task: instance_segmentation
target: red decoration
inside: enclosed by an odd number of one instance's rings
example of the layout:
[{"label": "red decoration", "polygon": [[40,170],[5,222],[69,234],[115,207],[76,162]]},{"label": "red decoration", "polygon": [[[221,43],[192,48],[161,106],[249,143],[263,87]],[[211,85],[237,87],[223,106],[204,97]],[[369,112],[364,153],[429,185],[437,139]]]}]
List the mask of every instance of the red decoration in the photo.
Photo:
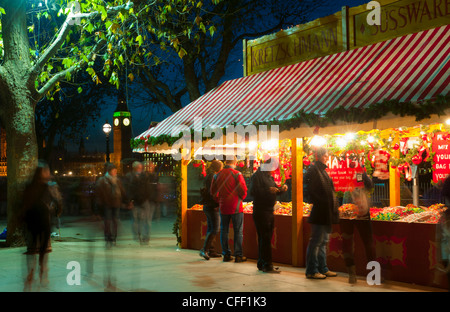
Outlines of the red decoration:
[{"label": "red decoration", "polygon": [[421,154],[418,154],[414,156],[413,155],[412,160],[413,164],[418,165],[422,162],[422,158]]},{"label": "red decoration", "polygon": [[373,176],[383,180],[388,179],[389,179],[389,171],[388,162],[390,158],[390,154],[386,151],[380,149],[375,151],[373,156],[374,160],[374,171]]},{"label": "red decoration", "polygon": [[395,143],[393,147],[394,150],[398,150],[400,147],[401,146],[397,143]]},{"label": "red decoration", "polygon": [[305,157],[304,156],[303,161],[304,166],[309,166],[311,162],[310,161],[309,157]]}]

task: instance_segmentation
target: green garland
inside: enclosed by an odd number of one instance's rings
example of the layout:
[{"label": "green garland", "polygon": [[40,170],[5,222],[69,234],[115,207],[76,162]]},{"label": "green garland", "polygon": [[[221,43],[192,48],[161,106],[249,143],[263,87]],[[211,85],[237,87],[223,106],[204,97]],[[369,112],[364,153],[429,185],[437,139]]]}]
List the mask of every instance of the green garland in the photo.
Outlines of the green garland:
[{"label": "green garland", "polygon": [[[450,94],[445,95],[440,95],[433,101],[424,101],[419,104],[411,102],[400,102],[397,100],[385,100],[379,103],[373,104],[365,108],[347,108],[340,107],[330,110],[323,115],[319,115],[314,113],[308,113],[302,110],[296,113],[292,118],[284,120],[278,120],[274,119],[270,121],[258,122],[253,123],[254,126],[265,125],[269,126],[274,125],[279,125],[280,131],[289,130],[294,128],[298,128],[302,125],[306,125],[310,127],[325,127],[329,125],[335,124],[339,121],[344,121],[350,123],[357,123],[361,124],[367,122],[377,120],[391,113],[395,115],[403,117],[408,116],[415,116],[417,121],[429,118],[433,115],[441,116],[446,114],[444,111],[450,107]],[[174,137],[165,134],[157,137],[152,137],[132,139],[130,144],[132,149],[139,148],[145,148],[146,144],[150,146],[160,145],[166,143],[171,146],[183,136],[180,132],[179,136]],[[225,133],[226,127],[221,130]],[[236,125],[235,122],[230,125]],[[193,129],[190,133],[193,134]]]},{"label": "green garland", "polygon": [[178,247],[181,247],[181,240],[182,242],[181,233],[181,227],[182,223],[181,216],[181,186],[182,182],[181,171],[181,165],[180,160],[177,165],[174,168],[175,177],[176,193],[176,202],[177,206],[176,213],[176,219],[173,225],[173,232],[172,232],[177,238],[177,243]]}]

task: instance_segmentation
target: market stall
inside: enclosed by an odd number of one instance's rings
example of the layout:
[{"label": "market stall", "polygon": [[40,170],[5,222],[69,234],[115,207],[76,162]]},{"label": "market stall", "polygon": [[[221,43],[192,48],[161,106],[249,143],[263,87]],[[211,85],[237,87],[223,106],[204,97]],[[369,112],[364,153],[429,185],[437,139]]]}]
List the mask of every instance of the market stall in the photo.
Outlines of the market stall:
[{"label": "market stall", "polygon": [[[263,145],[276,145],[281,164],[278,177],[281,183],[291,181],[291,199],[286,203],[281,203],[275,219],[275,230],[272,242],[274,261],[304,267],[304,256],[309,236],[309,227],[307,221],[308,205],[303,193],[303,170],[311,164],[313,140],[322,139],[331,153],[328,167],[338,192],[346,193],[349,179],[364,170],[377,179],[386,182],[387,194],[380,203],[381,207],[372,207],[373,226],[378,260],[390,271],[389,279],[433,286],[445,287],[445,281],[436,269],[436,212],[445,208],[430,205],[422,206],[417,189],[412,187],[414,207],[402,205],[401,188],[405,181],[416,182],[416,169],[426,165],[433,170],[434,184],[444,179],[448,173],[447,157],[443,145],[450,143],[447,129],[442,118],[450,107],[449,83],[450,65],[449,61],[450,25],[444,25],[333,54],[313,58],[294,64],[258,72],[249,76],[225,82],[133,140],[133,149],[138,152],[167,151],[179,160],[179,183],[180,217],[175,230],[182,248],[200,249],[205,234],[206,220],[200,206],[188,204],[189,165],[198,164],[199,172],[213,155],[239,155],[251,173],[264,151]],[[247,202],[244,223],[244,254],[251,258],[256,258],[256,235],[250,212],[251,203]],[[341,250],[341,232],[336,225],[329,247],[330,268],[345,272]],[[365,275],[364,255],[359,254],[360,243],[357,238],[355,245],[359,274]],[[342,223],[352,219],[350,206],[342,206]],[[354,134],[352,138],[345,137],[350,133]]]}]

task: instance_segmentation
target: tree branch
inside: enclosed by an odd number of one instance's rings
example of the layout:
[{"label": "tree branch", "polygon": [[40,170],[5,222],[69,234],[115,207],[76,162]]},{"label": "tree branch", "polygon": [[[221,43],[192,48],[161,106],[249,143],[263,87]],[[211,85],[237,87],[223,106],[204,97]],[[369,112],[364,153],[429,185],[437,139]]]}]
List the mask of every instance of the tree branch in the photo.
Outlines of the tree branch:
[{"label": "tree branch", "polygon": [[[74,14],[70,13],[65,20],[56,38],[52,43],[43,53],[31,70],[30,69],[29,82],[33,82],[37,77],[41,71],[44,65],[53,57],[64,42],[66,37],[70,31],[74,24],[72,19],[80,19],[84,18],[91,19],[95,18],[101,15],[97,10],[96,12],[86,13],[82,13]],[[128,10],[133,7],[133,3],[129,0],[127,3],[119,6],[113,7],[108,9],[107,13],[109,14],[114,13],[123,9]]]},{"label": "tree branch", "polygon": [[[56,83],[60,81],[69,73],[71,73],[79,69],[86,64],[86,61],[82,60],[81,61],[66,69],[56,74],[39,90],[37,92],[39,98],[38,100],[42,98],[47,92],[53,88]],[[106,41],[105,40],[101,40],[94,46],[91,52],[88,56],[87,58],[88,60],[92,60],[93,58],[101,48],[105,45]]]}]

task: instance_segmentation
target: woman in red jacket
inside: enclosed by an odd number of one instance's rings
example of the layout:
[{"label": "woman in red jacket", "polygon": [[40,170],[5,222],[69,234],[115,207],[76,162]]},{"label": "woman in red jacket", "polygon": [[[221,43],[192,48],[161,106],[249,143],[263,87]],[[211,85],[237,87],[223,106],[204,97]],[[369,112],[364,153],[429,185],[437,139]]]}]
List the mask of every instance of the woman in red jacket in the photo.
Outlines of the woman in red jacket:
[{"label": "woman in red jacket", "polygon": [[233,160],[226,160],[224,168],[219,173],[215,175],[211,187],[211,195],[214,197],[218,197],[219,203],[219,208],[221,216],[221,228],[220,238],[222,249],[223,261],[227,262],[232,260],[231,253],[228,243],[228,235],[230,220],[233,224],[234,234],[234,248],[235,262],[243,262],[247,260],[247,258],[243,256],[242,244],[243,240],[243,201],[247,195],[247,188],[245,180],[241,173],[234,169],[237,161],[236,158]]}]

